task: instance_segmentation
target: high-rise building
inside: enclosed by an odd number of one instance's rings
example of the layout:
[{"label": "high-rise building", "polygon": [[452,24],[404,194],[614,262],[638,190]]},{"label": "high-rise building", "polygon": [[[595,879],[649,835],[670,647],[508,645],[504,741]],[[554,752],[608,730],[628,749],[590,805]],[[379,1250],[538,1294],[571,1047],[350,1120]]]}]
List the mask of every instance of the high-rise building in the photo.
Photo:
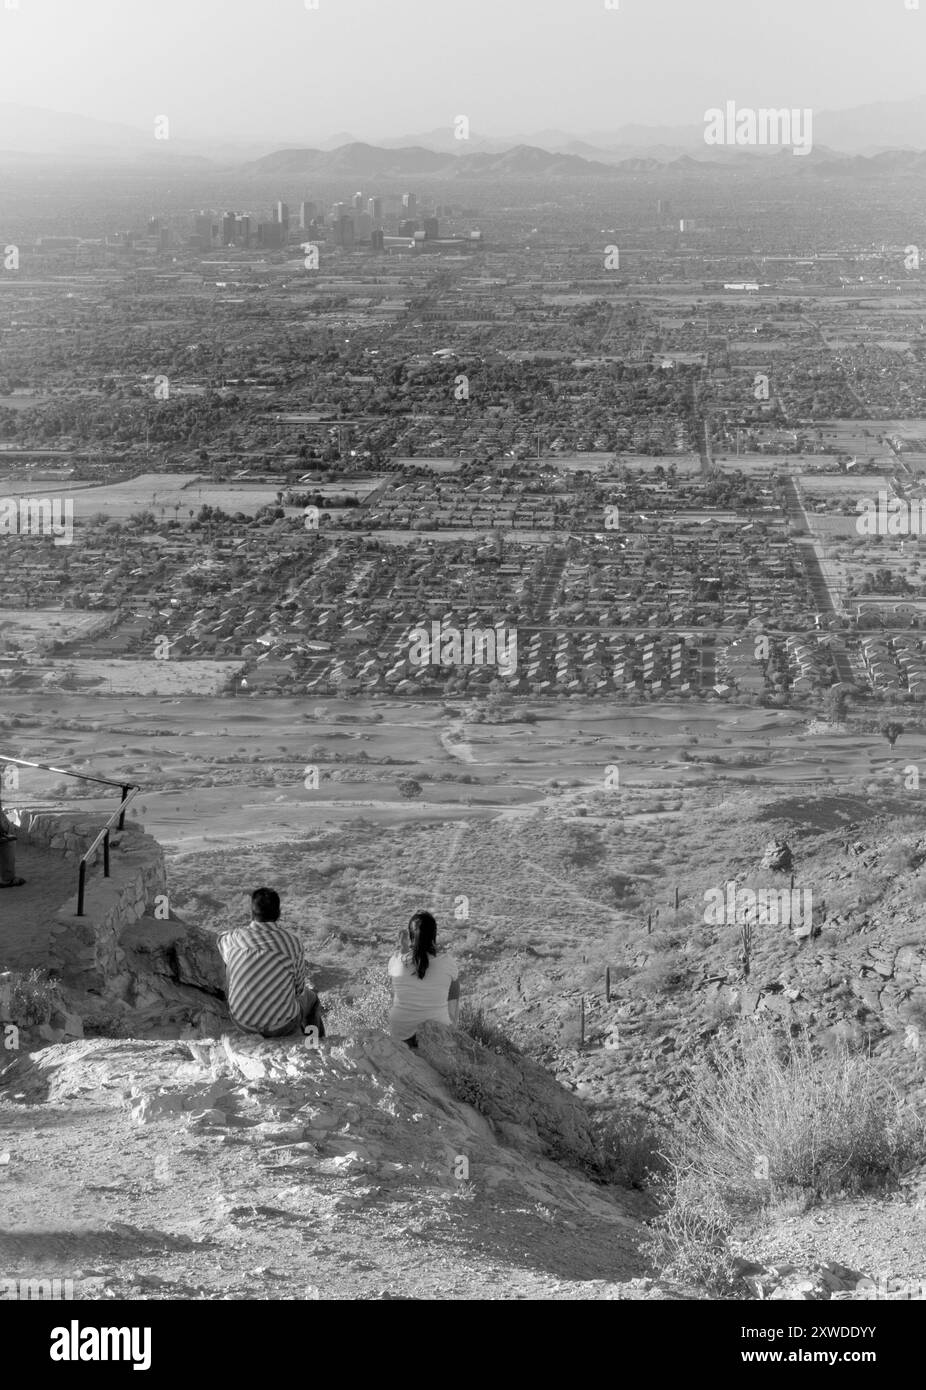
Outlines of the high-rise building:
[{"label": "high-rise building", "polygon": [[383,221],[383,201],[381,197],[370,197],[367,202],[367,211],[370,216],[375,227]]},{"label": "high-rise building", "polygon": [[262,222],[258,224],[258,243],[261,248],[275,250],[284,248],[286,244],[286,229],[280,221],[276,220],[270,222]]},{"label": "high-rise building", "polygon": [[289,227],[289,209],[288,204],[281,200],[276,203],[276,209],[274,215],[274,221],[278,222],[288,233]]},{"label": "high-rise building", "polygon": [[382,253],[384,249],[384,233],[382,228],[374,228],[371,235],[371,248],[374,253]]},{"label": "high-rise building", "polygon": [[417,229],[418,225],[416,220],[407,219],[400,222],[399,227],[399,235],[402,237],[413,237]]},{"label": "high-rise building", "polygon": [[422,224],[424,230],[425,238],[429,240],[436,240],[439,236],[439,221],[437,217],[425,217]]},{"label": "high-rise building", "polygon": [[218,237],[218,225],[214,220],[212,211],[203,210],[194,216],[193,229],[193,237],[199,249],[205,251],[212,249]]},{"label": "high-rise building", "polygon": [[354,212],[352,219],[355,242],[369,242],[371,238],[373,227],[372,218],[367,212]]},{"label": "high-rise building", "polygon": [[417,211],[417,195],[412,192],[405,192],[402,197],[402,206],[410,218],[415,218]]},{"label": "high-rise building", "polygon": [[363,207],[363,195],[361,191],[359,191],[354,194],[352,202],[353,211],[360,212]]},{"label": "high-rise building", "polygon": [[307,229],[317,216],[317,206],[316,202],[307,200],[302,202],[301,207],[301,214],[300,221],[302,229]]},{"label": "high-rise building", "polygon": [[250,243],[252,234],[252,220],[250,214],[239,217],[237,231],[239,242],[244,247],[248,247]]},{"label": "high-rise building", "polygon": [[336,226],[343,216],[347,215],[349,210],[348,206],[344,201],[337,202],[332,205],[332,220]]},{"label": "high-rise building", "polygon": [[235,213],[228,212],[223,216],[222,223],[222,242],[224,246],[231,246],[235,245],[238,238],[238,219]]},{"label": "high-rise building", "polygon": [[656,205],[657,217],[662,218],[668,218],[671,214],[671,203],[666,199],[658,199]]},{"label": "high-rise building", "polygon": [[345,213],[339,217],[335,224],[334,233],[335,244],[345,248],[352,248],[354,244],[354,226],[352,217]]}]

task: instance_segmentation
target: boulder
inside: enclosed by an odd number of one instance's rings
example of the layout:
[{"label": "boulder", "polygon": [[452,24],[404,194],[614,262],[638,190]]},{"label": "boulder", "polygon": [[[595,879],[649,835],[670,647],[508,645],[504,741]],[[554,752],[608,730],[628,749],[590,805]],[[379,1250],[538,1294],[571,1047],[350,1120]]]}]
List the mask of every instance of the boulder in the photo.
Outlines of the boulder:
[{"label": "boulder", "polygon": [[775,872],[790,873],[793,868],[793,859],[792,852],[786,841],[777,838],[765,850],[762,860],[762,868]]},{"label": "boulder", "polygon": [[219,953],[215,936],[201,928],[173,919],[164,921],[145,915],[122,930],[119,940],[130,971],[137,976],[159,976],[177,985],[189,986],[220,998],[224,997],[225,981],[224,964]]}]

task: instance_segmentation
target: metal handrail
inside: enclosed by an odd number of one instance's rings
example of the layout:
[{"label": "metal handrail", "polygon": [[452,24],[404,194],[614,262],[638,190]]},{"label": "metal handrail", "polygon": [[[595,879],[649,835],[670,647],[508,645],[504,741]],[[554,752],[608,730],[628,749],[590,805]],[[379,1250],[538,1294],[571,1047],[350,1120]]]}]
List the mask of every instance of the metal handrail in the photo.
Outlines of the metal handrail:
[{"label": "metal handrail", "polygon": [[0,763],[7,763],[19,766],[30,767],[86,781],[108,786],[119,787],[123,798],[119,828],[124,828],[124,809],[127,804],[127,795],[130,790],[140,791],[139,784],[127,784],[109,779],[82,774],[73,770],[56,767],[37,762],[0,755]]},{"label": "metal handrail", "polygon": [[76,916],[83,916],[87,864],[102,842],[104,850],[104,877],[110,877],[110,832],[117,817],[119,817],[119,829],[123,828],[125,809],[142,788],[136,786],[134,789],[129,789],[120,806],[113,813],[81,858],[79,865],[78,899]]},{"label": "metal handrail", "polygon": [[0,763],[35,768],[93,783],[120,788],[122,795],[120,804],[108,819],[91,845],[81,858],[79,865],[77,916],[84,916],[85,885],[87,864],[102,842],[104,849],[104,877],[110,877],[110,833],[118,817],[118,830],[124,829],[126,808],[142,789],[139,784],[123,783],[41,763],[0,754]]}]

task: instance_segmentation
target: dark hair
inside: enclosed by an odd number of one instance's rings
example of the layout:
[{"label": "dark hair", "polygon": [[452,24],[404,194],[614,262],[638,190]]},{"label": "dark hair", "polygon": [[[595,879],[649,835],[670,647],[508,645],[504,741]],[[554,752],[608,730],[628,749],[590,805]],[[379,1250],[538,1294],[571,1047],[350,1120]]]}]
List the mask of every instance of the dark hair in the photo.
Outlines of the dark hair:
[{"label": "dark hair", "polygon": [[409,932],[412,945],[412,962],[419,979],[423,979],[428,969],[428,957],[436,955],[436,942],[437,924],[432,914],[426,911],[420,911],[413,915],[409,923]]},{"label": "dark hair", "polygon": [[277,891],[263,887],[253,891],[251,897],[251,908],[254,919],[265,922],[276,922],[280,916],[280,899]]}]

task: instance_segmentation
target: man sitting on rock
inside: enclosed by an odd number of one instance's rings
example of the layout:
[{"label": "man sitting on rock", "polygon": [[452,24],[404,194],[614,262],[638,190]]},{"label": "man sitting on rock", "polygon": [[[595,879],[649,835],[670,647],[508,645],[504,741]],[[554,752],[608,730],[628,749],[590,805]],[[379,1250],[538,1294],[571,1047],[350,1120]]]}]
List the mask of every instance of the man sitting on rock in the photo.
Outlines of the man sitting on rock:
[{"label": "man sitting on rock", "polygon": [[251,894],[252,920],[248,926],[234,929],[221,935],[218,940],[218,948],[226,965],[226,994],[232,1020],[241,1030],[268,1038],[283,1037],[317,1027],[319,1038],[325,1035],[322,1009],[317,993],[307,985],[307,971],[302,943],[295,934],[279,924],[281,912],[279,894],[264,886]]}]

